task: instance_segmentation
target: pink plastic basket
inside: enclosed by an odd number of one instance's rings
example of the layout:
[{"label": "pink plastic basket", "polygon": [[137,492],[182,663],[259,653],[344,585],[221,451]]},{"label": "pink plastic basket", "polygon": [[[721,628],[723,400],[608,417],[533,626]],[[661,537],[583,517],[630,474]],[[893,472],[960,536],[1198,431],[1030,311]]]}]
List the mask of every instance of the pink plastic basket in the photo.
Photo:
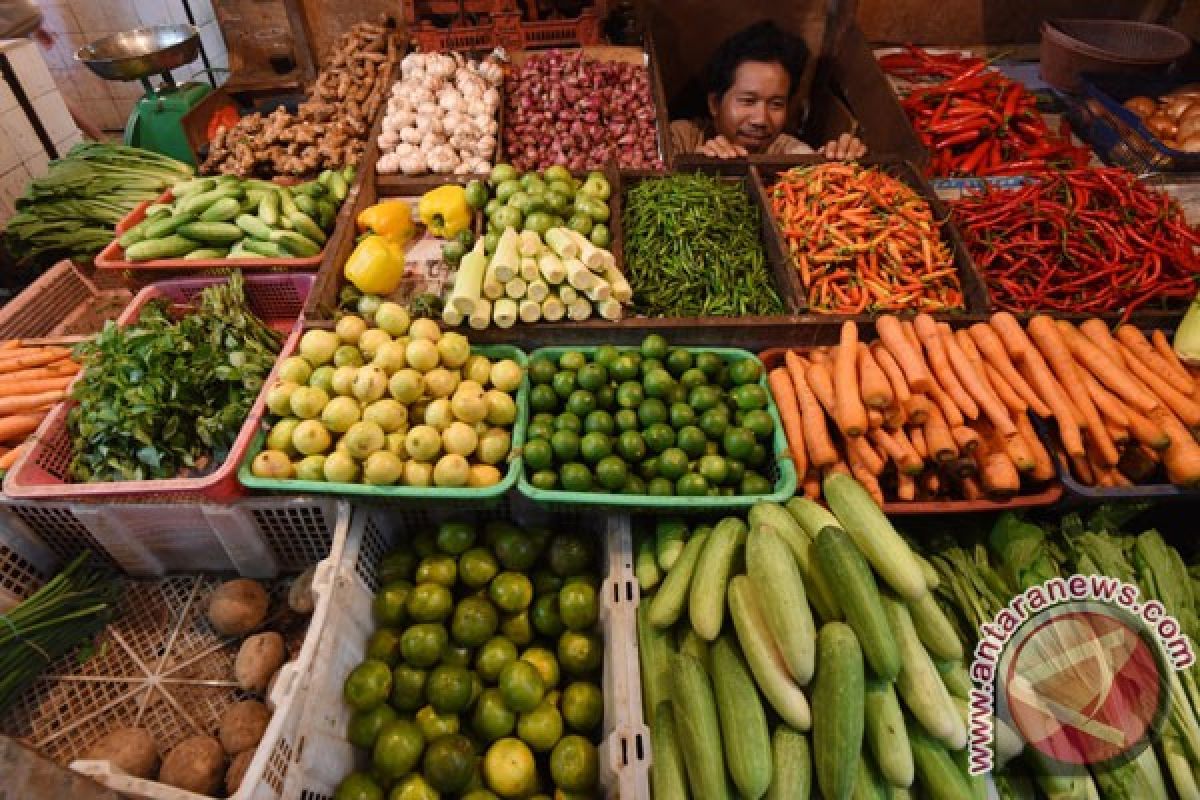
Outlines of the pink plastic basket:
[{"label": "pink plastic basket", "polygon": [[[265,406],[265,388],[254,403],[224,462],[212,472],[201,476],[174,479],[88,483],[71,483],[65,478],[73,453],[66,419],[74,401],[69,400],[55,406],[31,439],[33,445],[17,461],[4,477],[4,492],[14,498],[72,500],[126,500],[141,499],[191,501],[229,501],[245,494],[237,479],[237,469],[257,431]],[[287,334],[281,351],[293,349],[303,331],[302,309],[315,278],[312,274],[266,274],[245,276],[245,286],[248,303],[253,311],[273,328]],[[188,303],[208,286],[225,282],[225,277],[204,277],[158,282],[141,290],[118,320],[122,327],[136,320],[144,306],[153,299],[163,298],[174,303]],[[276,382],[274,368],[264,383],[264,388]]]}]

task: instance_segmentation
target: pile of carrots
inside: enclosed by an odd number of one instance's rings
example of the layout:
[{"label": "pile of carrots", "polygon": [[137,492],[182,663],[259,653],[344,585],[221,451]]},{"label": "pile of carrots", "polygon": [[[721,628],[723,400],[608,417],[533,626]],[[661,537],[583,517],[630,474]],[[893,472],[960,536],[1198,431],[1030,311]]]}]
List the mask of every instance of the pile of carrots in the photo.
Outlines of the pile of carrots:
[{"label": "pile of carrots", "polygon": [[771,207],[803,286],[809,311],[816,313],[855,313],[911,309],[932,312],[963,308],[963,294],[953,254],[943,238],[928,202],[912,187],[878,168],[840,162],[787,169],[769,189]]},{"label": "pile of carrots", "polygon": [[26,440],[38,427],[52,407],[66,398],[66,389],[80,368],[71,358],[71,350],[65,347],[36,345],[13,339],[0,342],[0,470],[8,470],[27,446]]},{"label": "pile of carrots", "polygon": [[883,315],[876,322],[878,341],[860,342],[855,322],[844,322],[837,347],[786,352],[784,366],[772,369],[768,377],[786,432],[791,454],[809,497],[819,496],[821,477],[835,470],[852,474],[881,502],[952,499],[1007,501],[1027,486],[1047,482],[1057,474],[1051,456],[1035,431],[1028,412],[1049,413],[1048,407],[1022,374],[1020,359],[1013,360],[1004,326],[981,324],[955,331],[924,313],[910,321]]}]

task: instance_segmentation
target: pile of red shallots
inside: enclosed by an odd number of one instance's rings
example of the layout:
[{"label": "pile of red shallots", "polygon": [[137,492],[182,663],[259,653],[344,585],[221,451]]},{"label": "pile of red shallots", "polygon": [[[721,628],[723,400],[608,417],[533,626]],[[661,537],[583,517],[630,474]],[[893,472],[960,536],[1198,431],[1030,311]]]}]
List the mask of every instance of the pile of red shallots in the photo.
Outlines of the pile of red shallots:
[{"label": "pile of red shallots", "polygon": [[521,67],[508,73],[505,83],[506,109],[503,135],[505,151],[512,164],[520,170],[541,169],[558,163],[577,170],[603,167],[616,159],[621,168],[661,169],[656,127],[655,106],[645,65],[584,59],[582,52],[553,51],[532,55]]}]

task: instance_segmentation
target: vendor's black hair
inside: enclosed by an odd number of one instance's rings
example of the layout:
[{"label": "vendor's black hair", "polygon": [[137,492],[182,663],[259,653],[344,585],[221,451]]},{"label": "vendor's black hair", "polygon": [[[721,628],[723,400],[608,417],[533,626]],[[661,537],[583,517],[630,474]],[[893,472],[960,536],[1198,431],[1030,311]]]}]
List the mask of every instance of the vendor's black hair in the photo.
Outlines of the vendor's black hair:
[{"label": "vendor's black hair", "polygon": [[764,20],[753,24],[724,40],[711,57],[705,69],[705,82],[706,92],[721,97],[731,88],[737,68],[743,63],[749,61],[780,64],[790,76],[790,92],[795,92],[799,86],[800,79],[809,55],[808,49],[803,40],[783,30],[770,20]]}]

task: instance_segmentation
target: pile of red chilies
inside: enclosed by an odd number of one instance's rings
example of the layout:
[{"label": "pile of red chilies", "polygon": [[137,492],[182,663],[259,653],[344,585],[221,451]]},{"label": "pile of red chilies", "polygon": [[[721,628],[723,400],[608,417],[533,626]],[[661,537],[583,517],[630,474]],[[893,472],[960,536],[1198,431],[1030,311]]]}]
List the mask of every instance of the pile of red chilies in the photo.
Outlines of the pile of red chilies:
[{"label": "pile of red chilies", "polygon": [[1024,86],[987,67],[986,60],[956,53],[934,54],[910,45],[903,52],[880,56],[879,63],[886,72],[919,84],[900,101],[923,145],[931,151],[930,174],[936,177],[967,175],[1003,175],[1022,174],[1048,166],[1083,167],[1089,162],[1089,149],[1073,145],[1065,118],[1057,133],[1052,131],[1036,108],[1036,99]]},{"label": "pile of red chilies", "polygon": [[1040,310],[1093,313],[1123,311],[1125,317],[1146,303],[1190,299],[1196,294],[1200,268],[1200,230],[1188,224],[1178,203],[1163,192],[1147,187],[1126,171],[1114,167],[1063,171],[1046,170],[1016,189],[989,188],[952,202],[952,217],[961,232],[975,262],[984,275],[996,307],[1013,312]]}]

